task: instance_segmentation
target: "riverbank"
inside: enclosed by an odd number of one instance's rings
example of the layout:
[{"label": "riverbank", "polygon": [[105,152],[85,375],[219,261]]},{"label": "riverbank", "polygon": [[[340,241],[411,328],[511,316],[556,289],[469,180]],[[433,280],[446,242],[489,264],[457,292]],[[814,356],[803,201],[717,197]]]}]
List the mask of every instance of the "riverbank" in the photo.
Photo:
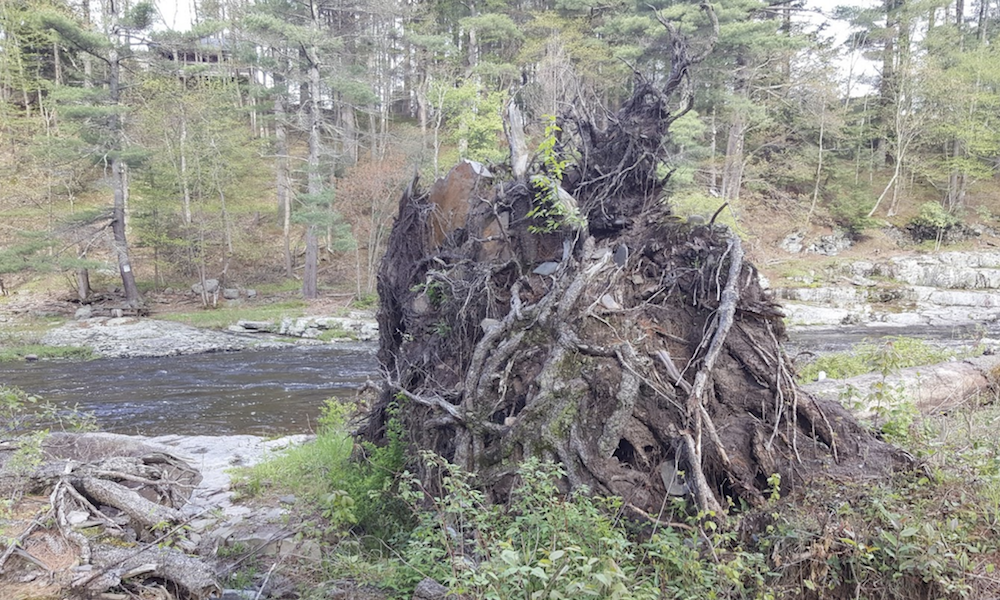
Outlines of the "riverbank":
[{"label": "riverbank", "polygon": [[[150,303],[155,309],[150,316],[108,316],[104,306],[81,305],[42,294],[22,293],[0,301],[0,321],[4,326],[0,339],[0,347],[23,349],[19,352],[9,352],[10,356],[28,359],[51,357],[85,357],[122,358],[159,357],[207,353],[286,348],[294,346],[377,340],[378,328],[373,310],[352,309],[321,300],[314,303],[258,300],[256,305],[243,301],[213,309],[200,309],[186,305],[187,297],[172,294],[156,296]],[[188,314],[193,324],[183,322]]]}]

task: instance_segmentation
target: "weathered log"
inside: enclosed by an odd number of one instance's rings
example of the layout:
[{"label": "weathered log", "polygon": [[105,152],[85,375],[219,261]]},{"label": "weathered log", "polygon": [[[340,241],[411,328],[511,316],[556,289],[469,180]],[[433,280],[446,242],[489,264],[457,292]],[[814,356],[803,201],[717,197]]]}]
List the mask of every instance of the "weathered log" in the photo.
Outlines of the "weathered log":
[{"label": "weathered log", "polygon": [[138,532],[146,532],[146,535],[170,525],[180,522],[183,518],[179,511],[148,500],[135,491],[109,480],[92,477],[85,477],[74,481],[74,486],[79,488],[84,494],[92,498],[101,504],[116,508],[127,514]]},{"label": "weathered log", "polygon": [[177,597],[187,600],[206,600],[222,592],[213,572],[201,559],[189,556],[174,548],[159,546],[147,546],[140,549],[126,548],[96,543],[93,548],[92,562],[99,571],[96,577],[86,576],[74,583],[74,587],[86,589],[88,593],[97,594],[110,590],[131,579],[156,579],[166,582],[170,591]]}]

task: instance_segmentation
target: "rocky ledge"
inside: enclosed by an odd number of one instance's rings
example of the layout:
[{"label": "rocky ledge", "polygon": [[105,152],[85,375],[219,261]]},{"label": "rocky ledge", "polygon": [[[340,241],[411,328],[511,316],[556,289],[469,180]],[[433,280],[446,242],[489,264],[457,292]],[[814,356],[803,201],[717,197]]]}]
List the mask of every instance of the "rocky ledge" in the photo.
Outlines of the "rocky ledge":
[{"label": "rocky ledge", "polygon": [[989,323],[1000,320],[1000,252],[942,252],[931,254],[893,257],[883,261],[852,261],[828,267],[823,272],[800,278],[801,286],[776,289],[776,295],[785,305],[789,326],[873,325],[892,326],[948,326]]},{"label": "rocky ledge", "polygon": [[69,322],[48,332],[42,339],[43,344],[54,346],[72,346],[87,347],[103,357],[158,357],[187,354],[287,347],[293,344],[269,338],[265,339],[244,335],[198,328],[179,323],[134,317],[96,317]]},{"label": "rocky ledge", "polygon": [[202,329],[179,323],[138,317],[91,317],[74,320],[47,332],[41,341],[45,345],[86,347],[105,358],[117,358],[158,357],[201,353],[280,348],[301,344],[316,344],[322,341],[351,340],[369,341],[377,338],[378,328],[370,316],[363,313],[353,313],[346,317],[307,317],[284,319],[278,322],[262,321],[242,321],[225,331]]}]

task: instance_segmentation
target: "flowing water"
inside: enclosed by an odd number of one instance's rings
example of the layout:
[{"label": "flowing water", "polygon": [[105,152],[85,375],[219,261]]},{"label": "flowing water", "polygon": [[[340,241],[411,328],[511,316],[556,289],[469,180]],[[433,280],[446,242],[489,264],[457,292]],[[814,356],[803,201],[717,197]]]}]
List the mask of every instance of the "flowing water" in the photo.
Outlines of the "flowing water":
[{"label": "flowing water", "polygon": [[62,406],[76,405],[82,410],[94,413],[101,429],[118,433],[151,435],[174,434],[256,434],[265,436],[314,431],[323,401],[330,397],[353,398],[358,387],[378,372],[374,344],[353,343],[327,346],[151,358],[100,359],[89,361],[51,361],[0,363],[0,383],[12,385]]},{"label": "flowing water", "polygon": [[[206,354],[158,358],[0,363],[0,383],[13,385],[63,406],[77,405],[80,409],[94,413],[103,430],[132,434],[249,434],[273,435],[314,431],[323,401],[331,397],[350,398],[367,378],[378,379],[374,344],[355,343],[285,349]],[[792,331],[787,350],[791,357],[804,352],[816,354],[847,349],[855,343],[895,335],[918,336],[946,346],[968,345],[978,333],[973,327],[919,327],[899,328],[840,327],[824,329],[800,329]]]}]

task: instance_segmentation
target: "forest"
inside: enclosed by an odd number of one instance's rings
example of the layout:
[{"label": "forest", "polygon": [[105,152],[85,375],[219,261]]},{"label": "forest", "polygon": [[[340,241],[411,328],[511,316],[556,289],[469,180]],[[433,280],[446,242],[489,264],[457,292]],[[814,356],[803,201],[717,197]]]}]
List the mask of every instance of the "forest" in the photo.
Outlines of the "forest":
[{"label": "forest", "polygon": [[[215,278],[239,287],[293,281],[307,299],[327,289],[370,298],[400,193],[416,175],[431,183],[461,158],[497,165],[508,158],[501,109],[513,103],[523,111],[533,160],[539,161],[547,126],[571,112],[605,125],[629,96],[638,73],[654,83],[669,75],[671,29],[697,43],[711,34],[708,14],[692,1],[544,0],[518,2],[437,0],[204,0],[194,3],[189,30],[169,30],[160,8],[149,2],[98,0],[8,0],[0,8],[0,274],[5,290],[55,272],[85,301],[93,290],[117,287],[130,306],[142,304],[142,291]],[[710,214],[727,202],[726,221],[747,239],[777,239],[789,233],[836,228],[855,236],[890,223],[938,241],[970,224],[993,222],[1000,135],[995,123],[1000,95],[1000,62],[996,45],[1000,8],[987,0],[889,0],[845,7],[791,0],[723,0],[713,5],[719,28],[718,42],[703,62],[691,66],[693,108],[672,124],[660,169],[674,214]]]}]

